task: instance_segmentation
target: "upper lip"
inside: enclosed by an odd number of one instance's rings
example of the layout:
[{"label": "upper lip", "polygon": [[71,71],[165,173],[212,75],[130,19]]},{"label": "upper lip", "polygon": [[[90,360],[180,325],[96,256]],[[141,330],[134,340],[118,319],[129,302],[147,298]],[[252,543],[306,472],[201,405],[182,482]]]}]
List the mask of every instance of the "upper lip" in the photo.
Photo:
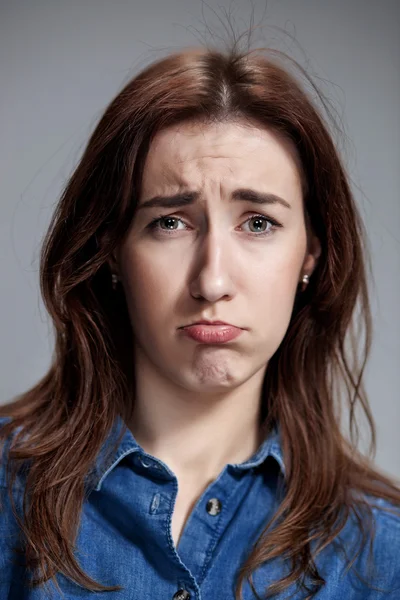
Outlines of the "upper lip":
[{"label": "upper lip", "polygon": [[216,325],[224,325],[233,327],[237,327],[229,323],[219,320],[214,320],[216,321],[206,319],[202,319],[188,324],[183,327],[186,327],[199,324]]}]

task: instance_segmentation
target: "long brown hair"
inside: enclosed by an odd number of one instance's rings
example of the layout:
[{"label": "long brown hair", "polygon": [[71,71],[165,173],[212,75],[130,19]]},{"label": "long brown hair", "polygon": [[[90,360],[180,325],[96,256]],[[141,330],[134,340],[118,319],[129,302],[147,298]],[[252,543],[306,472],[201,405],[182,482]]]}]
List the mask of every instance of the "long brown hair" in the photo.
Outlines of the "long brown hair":
[{"label": "long brown hair", "polygon": [[[112,290],[108,259],[124,237],[134,216],[145,158],[153,136],[164,127],[190,119],[204,122],[245,121],[285,134],[297,145],[305,181],[304,206],[309,226],[321,241],[321,256],[306,290],[296,296],[292,317],[282,343],[269,362],[262,391],[265,432],[279,422],[286,468],[285,493],[276,513],[262,532],[238,575],[236,598],[240,598],[245,577],[253,589],[252,572],[264,562],[280,555],[291,559],[291,573],[265,590],[271,595],[300,580],[311,598],[326,581],[319,575],[314,559],[320,551],[336,537],[352,512],[363,532],[363,544],[374,531],[370,497],[383,498],[400,507],[400,484],[374,466],[375,426],[361,379],[370,350],[372,325],[367,285],[368,250],[365,231],[349,183],[349,178],[329,130],[332,114],[324,97],[305,70],[289,56],[274,49],[238,50],[235,45],[227,50],[203,47],[187,48],[153,62],[127,83],[105,110],[59,200],[42,247],[40,272],[41,292],[54,326],[55,348],[50,370],[36,385],[0,408],[0,415],[12,417],[2,428],[1,437],[12,439],[8,452],[8,488],[10,496],[20,468],[27,463],[23,519],[13,510],[24,536],[24,552],[27,568],[37,575],[29,585],[41,585],[59,572],[91,591],[122,590],[123,586],[105,587],[82,571],[73,554],[85,492],[84,482],[118,414],[128,422],[131,418],[135,388],[129,318],[124,292]],[[372,436],[368,458],[358,451],[354,439],[355,411],[359,405],[365,412]],[[341,406],[345,397],[349,407],[350,441],[341,431]],[[321,111],[303,84],[302,78],[321,102]],[[313,590],[307,586],[305,577],[309,577]]]}]

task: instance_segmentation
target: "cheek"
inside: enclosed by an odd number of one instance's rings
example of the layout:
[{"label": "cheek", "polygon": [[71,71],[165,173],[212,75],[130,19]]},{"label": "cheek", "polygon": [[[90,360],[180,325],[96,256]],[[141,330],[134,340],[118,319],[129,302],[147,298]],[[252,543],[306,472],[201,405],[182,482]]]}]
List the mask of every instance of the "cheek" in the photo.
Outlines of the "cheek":
[{"label": "cheek", "polygon": [[263,259],[258,262],[249,265],[247,271],[248,276],[253,283],[253,288],[263,294],[265,299],[278,299],[282,296],[285,298],[293,296],[295,294],[300,277],[301,267],[303,263],[306,245],[302,235],[300,236],[297,243],[285,244],[279,244],[268,249]]},{"label": "cheek", "polygon": [[124,288],[132,323],[144,323],[154,324],[163,317],[162,304],[168,304],[169,297],[173,295],[175,287],[174,282],[176,275],[176,270],[167,266],[161,259],[157,261],[153,253],[150,261],[149,253],[128,250],[121,253],[120,266],[124,284]]},{"label": "cheek", "polygon": [[265,269],[264,276],[253,277],[251,287],[248,282],[248,313],[249,325],[254,331],[255,336],[260,342],[259,350],[263,356],[271,357],[278,349],[286,333],[290,323],[299,279],[298,275],[301,264],[299,259],[275,261],[273,265],[269,264]]},{"label": "cheek", "polygon": [[280,344],[288,328],[293,311],[293,307],[301,276],[301,268],[304,259],[305,243],[299,243],[297,247],[291,246],[289,250],[281,245],[275,251],[270,253],[260,269],[251,268],[246,277],[247,295],[250,309],[249,310],[249,317],[252,321],[253,325],[258,323],[259,333],[264,340],[268,347],[268,354],[272,355]]},{"label": "cheek", "polygon": [[302,257],[298,255],[292,257],[288,257],[277,262],[274,269],[270,272],[270,284],[276,293],[272,295],[279,301],[292,300],[296,292],[299,281],[299,274],[302,262]]},{"label": "cheek", "polygon": [[298,283],[297,274],[297,270],[293,269],[286,269],[282,268],[268,270],[263,277],[259,276],[250,283],[248,281],[246,296],[248,300],[248,315],[253,323],[257,323],[262,324],[263,334],[268,339],[278,339],[283,336],[290,321],[291,316]]}]

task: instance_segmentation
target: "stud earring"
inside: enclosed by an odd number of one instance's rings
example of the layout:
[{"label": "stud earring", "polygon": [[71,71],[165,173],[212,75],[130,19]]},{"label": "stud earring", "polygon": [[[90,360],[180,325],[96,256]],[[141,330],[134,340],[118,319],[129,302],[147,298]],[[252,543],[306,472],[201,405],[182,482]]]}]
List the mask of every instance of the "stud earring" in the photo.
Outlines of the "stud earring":
[{"label": "stud earring", "polygon": [[304,291],[306,287],[309,282],[309,275],[307,274],[305,274],[302,279],[303,286],[302,287],[302,291]]},{"label": "stud earring", "polygon": [[112,273],[112,286],[113,290],[116,290],[117,284],[119,280],[119,278],[117,274],[116,273]]}]

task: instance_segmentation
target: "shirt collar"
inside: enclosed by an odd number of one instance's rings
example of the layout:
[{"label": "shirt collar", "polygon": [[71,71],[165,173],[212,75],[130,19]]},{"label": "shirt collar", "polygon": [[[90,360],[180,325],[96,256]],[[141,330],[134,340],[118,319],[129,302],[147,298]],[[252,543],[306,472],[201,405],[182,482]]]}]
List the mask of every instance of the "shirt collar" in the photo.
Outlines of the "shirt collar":
[{"label": "shirt collar", "polygon": [[[91,489],[100,490],[102,483],[111,470],[127,455],[135,452],[144,453],[143,448],[139,445],[130,429],[126,425],[121,416],[117,415],[113,426],[109,434],[104,442],[93,466],[86,479],[86,485]],[[259,466],[266,461],[267,457],[272,457],[277,463],[283,476],[285,476],[285,467],[283,455],[279,423],[277,423],[262,442],[257,450],[248,460],[241,463],[233,464],[232,462],[232,467],[239,471],[245,471]],[[119,436],[122,436],[118,445],[116,445]]]}]

